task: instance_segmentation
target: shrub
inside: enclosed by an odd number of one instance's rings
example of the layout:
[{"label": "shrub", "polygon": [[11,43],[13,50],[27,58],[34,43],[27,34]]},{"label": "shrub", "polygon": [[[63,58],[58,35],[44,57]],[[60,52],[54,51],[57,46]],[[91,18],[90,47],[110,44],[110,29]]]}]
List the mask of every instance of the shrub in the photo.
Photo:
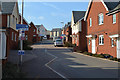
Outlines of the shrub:
[{"label": "shrub", "polygon": [[71,42],[65,42],[64,47],[74,47],[76,45],[69,43]]},{"label": "shrub", "polygon": [[120,62],[120,59],[118,59],[118,62]]},{"label": "shrub", "polygon": [[108,54],[103,54],[104,58],[110,58],[112,56]]},{"label": "shrub", "polygon": [[83,51],[76,51],[79,53],[83,53]]},{"label": "shrub", "polygon": [[[24,40],[23,43],[23,50],[32,50],[33,48],[29,46],[33,44],[32,43],[26,40]],[[18,43],[19,45],[18,50],[20,50],[20,42]]]},{"label": "shrub", "polygon": [[84,53],[84,54],[92,56],[93,54],[86,51],[82,53]]}]

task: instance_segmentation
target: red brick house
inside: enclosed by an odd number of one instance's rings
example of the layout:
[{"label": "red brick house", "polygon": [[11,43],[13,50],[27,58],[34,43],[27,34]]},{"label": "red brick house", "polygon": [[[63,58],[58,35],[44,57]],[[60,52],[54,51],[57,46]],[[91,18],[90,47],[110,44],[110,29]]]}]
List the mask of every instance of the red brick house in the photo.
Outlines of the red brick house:
[{"label": "red brick house", "polygon": [[33,43],[38,42],[39,39],[38,34],[38,29],[37,28],[33,23],[32,21],[29,25],[30,26],[29,29],[28,36],[28,40]]},{"label": "red brick house", "polygon": [[0,28],[0,43],[1,41],[0,45],[0,49],[1,53],[0,54],[2,54],[2,59],[5,60],[6,60],[10,49],[16,49],[18,46],[18,31],[16,29],[16,24],[20,23],[19,22],[19,16],[18,3],[16,2],[2,2],[2,9],[1,7],[2,11],[1,13],[2,21],[1,19],[2,22]]},{"label": "red brick house", "polygon": [[102,54],[100,53],[105,54],[109,54],[115,57],[120,58],[120,27],[119,29],[120,25],[120,2],[107,2],[107,0],[98,0],[99,2],[94,1],[96,0],[91,0],[89,3],[89,4],[84,20],[88,21],[87,22],[87,41],[88,51],[94,54]]},{"label": "red brick house", "polygon": [[72,37],[69,36],[73,34],[72,33],[71,22],[67,22],[69,23],[65,24],[64,28],[62,30],[62,34],[66,35],[64,36],[65,38],[65,42],[69,42],[72,43]]},{"label": "red brick house", "polygon": [[87,44],[86,31],[87,33],[86,28],[86,22],[84,21],[85,11],[73,11],[72,14],[72,19],[71,23],[72,31],[72,44],[76,44],[76,47],[74,48],[76,52],[76,50],[82,51],[86,51]]},{"label": "red brick house", "polygon": [[71,22],[68,22],[65,32],[66,38],[66,42],[68,42],[72,43],[72,38],[69,36],[73,34],[72,33]]}]

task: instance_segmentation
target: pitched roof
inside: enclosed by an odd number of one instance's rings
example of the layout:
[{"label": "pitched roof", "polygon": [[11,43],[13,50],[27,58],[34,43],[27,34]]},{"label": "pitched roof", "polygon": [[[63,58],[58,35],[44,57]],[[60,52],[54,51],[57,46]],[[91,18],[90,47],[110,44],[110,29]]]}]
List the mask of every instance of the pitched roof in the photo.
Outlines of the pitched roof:
[{"label": "pitched roof", "polygon": [[61,31],[63,29],[59,28],[55,28],[51,30],[53,31],[51,32],[57,31]]},{"label": "pitched roof", "polygon": [[76,22],[85,16],[85,12],[87,11],[73,11],[74,22],[76,23]]},{"label": "pitched roof", "polygon": [[[120,0],[113,0],[115,1],[111,0],[101,0],[103,4],[107,11],[109,11],[113,10],[120,4]],[[90,7],[93,1],[94,0],[90,0],[87,11],[86,12],[84,19],[85,21],[87,18],[87,16],[91,7]]]},{"label": "pitched roof", "polygon": [[103,0],[108,9],[108,10],[112,10],[116,8],[120,3],[120,0],[116,0],[115,2],[108,2],[108,0]]},{"label": "pitched roof", "polygon": [[2,2],[2,14],[12,14],[14,7],[16,2]]}]

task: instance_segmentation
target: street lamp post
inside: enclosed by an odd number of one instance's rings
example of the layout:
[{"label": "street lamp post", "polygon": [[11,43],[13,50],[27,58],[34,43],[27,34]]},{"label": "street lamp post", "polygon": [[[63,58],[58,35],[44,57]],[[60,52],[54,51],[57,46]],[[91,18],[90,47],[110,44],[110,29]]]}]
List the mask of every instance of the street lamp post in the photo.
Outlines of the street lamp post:
[{"label": "street lamp post", "polygon": [[64,42],[64,36],[63,35],[66,35],[64,33],[65,31],[64,22],[61,22],[62,25],[63,23],[63,28],[62,37],[62,41]]}]

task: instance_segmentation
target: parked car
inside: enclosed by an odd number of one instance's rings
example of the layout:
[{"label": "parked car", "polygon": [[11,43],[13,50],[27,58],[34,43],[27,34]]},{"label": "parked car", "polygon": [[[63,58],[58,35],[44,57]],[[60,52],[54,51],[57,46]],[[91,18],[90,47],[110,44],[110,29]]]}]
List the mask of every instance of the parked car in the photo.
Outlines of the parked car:
[{"label": "parked car", "polygon": [[54,42],[54,46],[56,47],[57,46],[63,46],[63,42],[62,39],[56,39]]},{"label": "parked car", "polygon": [[46,35],[45,37],[44,35],[43,39],[47,39]]},{"label": "parked car", "polygon": [[59,37],[53,37],[53,41],[55,41],[57,39],[62,39]]}]

